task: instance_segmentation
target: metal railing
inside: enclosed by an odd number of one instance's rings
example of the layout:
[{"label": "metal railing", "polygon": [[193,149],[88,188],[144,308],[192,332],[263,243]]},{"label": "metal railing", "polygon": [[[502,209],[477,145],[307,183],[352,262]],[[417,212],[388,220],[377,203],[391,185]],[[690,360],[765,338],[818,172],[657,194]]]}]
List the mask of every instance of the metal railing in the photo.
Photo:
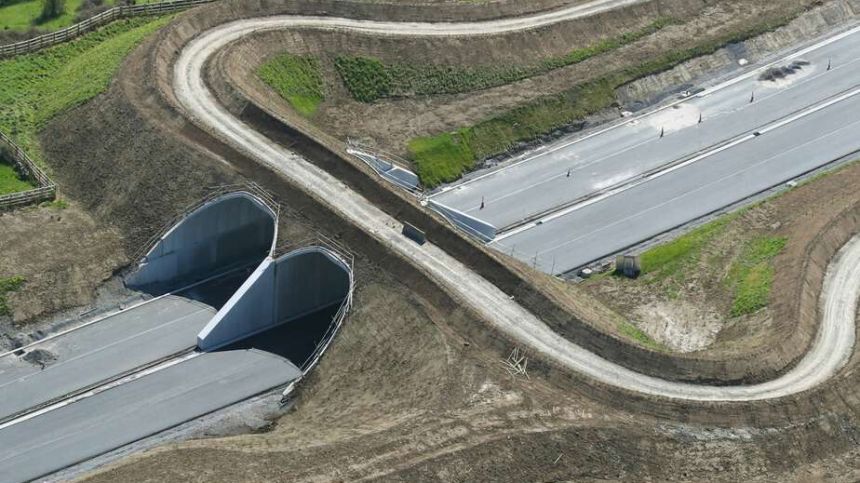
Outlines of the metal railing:
[{"label": "metal railing", "polygon": [[71,40],[120,18],[163,14],[186,9],[197,5],[209,3],[217,0],[175,0],[171,1],[141,5],[121,6],[114,7],[81,22],[59,30],[41,35],[28,40],[0,46],[0,58],[9,57],[34,52]]},{"label": "metal railing", "polygon": [[0,209],[6,209],[27,204],[53,200],[56,195],[56,186],[53,182],[17,144],[0,131],[0,154],[4,154],[20,173],[36,186],[34,189],[0,196]]}]

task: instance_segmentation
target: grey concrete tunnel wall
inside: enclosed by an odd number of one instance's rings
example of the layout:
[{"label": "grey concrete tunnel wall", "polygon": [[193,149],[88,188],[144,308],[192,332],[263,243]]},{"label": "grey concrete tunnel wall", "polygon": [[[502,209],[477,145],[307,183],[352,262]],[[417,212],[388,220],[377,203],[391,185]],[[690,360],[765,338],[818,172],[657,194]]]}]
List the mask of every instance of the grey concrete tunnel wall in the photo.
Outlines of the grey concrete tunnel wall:
[{"label": "grey concrete tunnel wall", "polygon": [[198,336],[198,348],[202,350],[213,350],[319,310],[344,303],[353,283],[351,267],[327,249],[318,247],[306,247],[287,254],[275,260],[267,258],[244,283]]},{"label": "grey concrete tunnel wall", "polygon": [[166,291],[201,280],[230,268],[260,262],[272,251],[276,238],[277,216],[267,205],[251,194],[244,192],[236,192],[224,195],[203,205],[183,218],[160,239],[139,264],[137,271],[126,279],[127,285],[134,288]]}]

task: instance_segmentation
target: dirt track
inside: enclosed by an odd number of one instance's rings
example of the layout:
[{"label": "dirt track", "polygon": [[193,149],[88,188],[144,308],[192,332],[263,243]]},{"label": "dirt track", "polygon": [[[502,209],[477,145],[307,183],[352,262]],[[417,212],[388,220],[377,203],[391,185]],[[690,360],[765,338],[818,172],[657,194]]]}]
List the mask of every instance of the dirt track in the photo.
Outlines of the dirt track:
[{"label": "dirt track", "polygon": [[[787,471],[802,479],[811,473],[796,467],[811,463],[819,474],[831,467],[840,470],[830,476],[850,476],[851,459],[819,460],[822,455],[838,454],[853,446],[859,428],[850,408],[857,406],[856,382],[849,372],[813,397],[787,401],[767,407],[700,408],[671,405],[662,406],[633,399],[617,403],[633,413],[619,412],[602,405],[618,396],[536,364],[532,382],[508,380],[494,355],[474,351],[476,347],[497,345],[485,339],[483,327],[454,306],[441,313],[435,300],[427,316],[406,324],[402,306],[384,321],[372,316],[357,316],[347,327],[304,390],[298,412],[284,419],[274,433],[219,441],[203,441],[178,449],[169,449],[102,475],[103,480],[155,480],[199,478],[230,480],[354,479],[374,476],[386,479],[498,480],[519,481],[546,478],[573,478],[742,479],[769,474],[775,480]],[[192,132],[150,97],[143,95],[144,102],[133,107],[157,115],[163,125],[133,139],[154,143],[170,132]],[[104,120],[119,119],[110,104],[125,94],[115,87],[110,95],[62,120],[68,124],[102,114]],[[647,413],[688,421],[719,420],[721,425],[739,428],[730,430],[699,424],[681,424],[652,420]],[[247,166],[210,141],[208,149],[233,166]],[[161,150],[194,157],[197,151],[175,145]],[[122,77],[131,85],[144,77],[138,71],[126,70]],[[410,278],[410,289],[428,294],[434,289]],[[391,336],[401,336],[402,350],[392,351]],[[55,149],[76,144],[72,138],[55,144]],[[108,170],[114,159],[94,159]],[[205,152],[194,169],[206,169]],[[407,333],[426,338],[413,340],[402,337]],[[539,382],[539,374],[547,374],[549,383]],[[417,372],[431,365],[433,373]],[[386,282],[376,290],[390,291]],[[311,208],[308,215],[315,219],[318,213]],[[118,135],[128,143],[129,134]]]}]

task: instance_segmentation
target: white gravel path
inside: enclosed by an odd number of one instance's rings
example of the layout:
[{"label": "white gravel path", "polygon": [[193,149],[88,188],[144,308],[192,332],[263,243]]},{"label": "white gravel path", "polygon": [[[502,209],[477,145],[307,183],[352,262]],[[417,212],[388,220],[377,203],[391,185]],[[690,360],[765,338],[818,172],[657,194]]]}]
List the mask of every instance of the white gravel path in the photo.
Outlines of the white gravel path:
[{"label": "white gravel path", "polygon": [[532,353],[540,353],[548,359],[602,382],[645,394],[677,399],[711,401],[741,401],[777,398],[811,389],[830,378],[845,364],[852,353],[855,339],[855,312],[860,292],[860,237],[846,245],[832,264],[826,278],[820,330],[810,351],[794,369],[777,379],[757,385],[723,387],[678,383],[640,374],[598,356],[563,338],[496,287],[433,244],[419,246],[400,235],[400,224],[333,176],[267,138],[236,118],[218,103],[203,81],[204,64],[211,56],[230,43],[258,31],[299,28],[342,29],[379,34],[422,36],[487,34],[534,28],[634,3],[639,0],[600,0],[588,4],[534,16],[477,23],[403,23],[368,21],[326,17],[281,16],[242,20],[221,25],[201,34],[183,48],[174,70],[174,88],[178,100],[189,119],[224,141],[262,163],[270,166],[365,231],[417,265],[465,305],[473,309],[497,330],[503,332]]}]

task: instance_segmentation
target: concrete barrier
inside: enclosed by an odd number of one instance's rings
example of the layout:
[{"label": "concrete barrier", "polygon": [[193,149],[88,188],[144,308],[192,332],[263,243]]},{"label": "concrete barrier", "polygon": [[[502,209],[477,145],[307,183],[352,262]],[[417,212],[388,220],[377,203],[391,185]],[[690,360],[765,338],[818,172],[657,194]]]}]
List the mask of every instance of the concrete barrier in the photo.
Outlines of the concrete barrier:
[{"label": "concrete barrier", "polygon": [[386,180],[394,184],[413,192],[420,190],[420,180],[416,173],[381,156],[373,154],[353,148],[348,148],[347,152],[361,160],[367,164]]},{"label": "concrete barrier", "polygon": [[214,350],[321,310],[346,303],[351,294],[353,280],[351,266],[328,249],[316,246],[297,249],[277,259],[267,258],[243,284],[198,336],[198,348],[205,351]]},{"label": "concrete barrier", "polygon": [[259,198],[247,192],[233,192],[218,197],[205,203],[185,216],[160,238],[140,262],[136,271],[125,280],[129,287],[150,292],[167,292],[179,286],[190,284],[236,267],[260,263],[266,257],[272,253],[277,237],[277,215]]},{"label": "concrete barrier", "polygon": [[497,229],[493,225],[437,202],[433,200],[428,200],[428,206],[438,213],[469,234],[485,242],[490,242],[496,237]]}]

